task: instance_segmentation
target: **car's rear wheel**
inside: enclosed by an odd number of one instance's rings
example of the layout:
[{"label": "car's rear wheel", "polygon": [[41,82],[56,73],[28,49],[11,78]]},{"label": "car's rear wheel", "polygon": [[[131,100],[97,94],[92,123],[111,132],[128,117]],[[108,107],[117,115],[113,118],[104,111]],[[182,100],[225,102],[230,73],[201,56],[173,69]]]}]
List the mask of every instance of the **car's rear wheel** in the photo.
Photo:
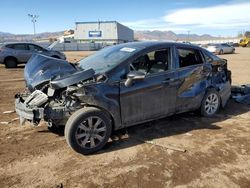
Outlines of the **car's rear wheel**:
[{"label": "car's rear wheel", "polygon": [[11,58],[7,58],[5,61],[5,67],[8,68],[16,68],[17,66],[17,60],[15,58],[9,57]]},{"label": "car's rear wheel", "polygon": [[111,134],[112,127],[110,118],[108,114],[99,109],[91,107],[86,107],[75,112],[69,119],[66,124],[65,130],[65,134],[66,140],[69,146],[74,150],[79,153],[86,154],[90,154],[102,149],[107,142]]},{"label": "car's rear wheel", "polygon": [[211,117],[217,113],[220,107],[220,97],[217,91],[213,89],[212,89],[208,91],[205,95],[202,101],[201,107],[200,111],[201,109],[201,115],[207,117]]}]

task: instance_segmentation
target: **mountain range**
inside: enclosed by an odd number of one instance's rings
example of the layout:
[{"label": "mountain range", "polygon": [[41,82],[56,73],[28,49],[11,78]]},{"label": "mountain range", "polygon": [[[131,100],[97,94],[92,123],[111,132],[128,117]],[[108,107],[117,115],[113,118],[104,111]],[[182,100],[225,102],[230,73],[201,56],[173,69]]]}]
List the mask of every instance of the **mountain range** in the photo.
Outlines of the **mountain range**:
[{"label": "mountain range", "polygon": [[182,41],[194,41],[205,40],[218,39],[218,37],[216,37],[206,34],[202,35],[192,34],[177,34],[171,31],[160,31],[154,30],[156,31],[135,31],[135,39],[142,40],[165,40]]},{"label": "mountain range", "polygon": [[61,31],[57,32],[49,32],[39,33],[34,36],[33,34],[11,34],[13,33],[0,32],[0,42],[4,42],[9,41],[11,42],[20,41],[28,42],[33,40],[34,38],[38,39],[49,38],[58,38],[58,37],[63,35],[64,31]]},{"label": "mountain range", "polygon": [[[204,40],[219,39],[219,37],[217,37],[212,36],[207,34],[202,35],[192,34],[177,34],[171,31],[160,31],[157,30],[153,31],[134,31],[134,34],[135,40],[161,40],[182,41],[195,41]],[[34,39],[34,35],[30,34],[15,34],[3,32],[0,32],[0,42],[13,41],[27,41],[25,42],[31,41]],[[48,32],[40,33],[36,34],[36,39],[51,38],[56,38],[63,35],[63,31],[58,31],[60,32]],[[221,38],[223,38],[224,37],[220,37]]]}]

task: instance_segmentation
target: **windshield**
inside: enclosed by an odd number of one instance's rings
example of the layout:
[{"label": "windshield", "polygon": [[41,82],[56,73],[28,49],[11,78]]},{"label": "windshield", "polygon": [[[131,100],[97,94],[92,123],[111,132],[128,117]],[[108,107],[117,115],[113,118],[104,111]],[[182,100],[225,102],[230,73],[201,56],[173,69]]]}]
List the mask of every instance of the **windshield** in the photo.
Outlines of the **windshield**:
[{"label": "windshield", "polygon": [[123,45],[119,45],[117,46],[107,47],[101,50],[93,55],[79,61],[79,67],[82,69],[86,70],[91,68],[94,69],[94,70],[96,74],[100,73],[104,73],[110,70],[118,65],[136,53],[139,49],[138,47],[126,47]]}]

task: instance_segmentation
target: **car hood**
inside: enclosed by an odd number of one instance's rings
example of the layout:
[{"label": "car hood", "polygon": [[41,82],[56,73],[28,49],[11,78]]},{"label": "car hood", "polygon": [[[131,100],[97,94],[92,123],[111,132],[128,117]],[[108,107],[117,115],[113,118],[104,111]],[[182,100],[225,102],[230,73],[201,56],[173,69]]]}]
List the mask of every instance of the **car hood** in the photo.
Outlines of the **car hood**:
[{"label": "car hood", "polygon": [[54,83],[59,83],[57,84],[56,85],[57,89],[60,87],[65,87],[90,78],[94,76],[94,71],[91,69],[85,71],[78,69],[73,65],[64,60],[53,58],[39,54],[37,54],[32,56],[26,65],[24,71],[24,76],[26,84],[26,85],[30,91],[32,91],[36,89],[40,89],[47,83],[54,81]]}]

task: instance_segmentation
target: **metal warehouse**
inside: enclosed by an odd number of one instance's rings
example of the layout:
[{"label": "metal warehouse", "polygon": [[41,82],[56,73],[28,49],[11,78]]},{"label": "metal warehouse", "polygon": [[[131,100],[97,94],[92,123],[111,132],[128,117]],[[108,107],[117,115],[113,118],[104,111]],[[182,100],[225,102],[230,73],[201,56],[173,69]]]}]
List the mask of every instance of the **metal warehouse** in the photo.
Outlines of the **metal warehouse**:
[{"label": "metal warehouse", "polygon": [[97,22],[76,22],[75,35],[74,37],[77,42],[83,43],[88,42],[105,43],[114,44],[121,43],[130,42],[134,40],[134,31],[131,29],[115,21],[99,21]]}]

